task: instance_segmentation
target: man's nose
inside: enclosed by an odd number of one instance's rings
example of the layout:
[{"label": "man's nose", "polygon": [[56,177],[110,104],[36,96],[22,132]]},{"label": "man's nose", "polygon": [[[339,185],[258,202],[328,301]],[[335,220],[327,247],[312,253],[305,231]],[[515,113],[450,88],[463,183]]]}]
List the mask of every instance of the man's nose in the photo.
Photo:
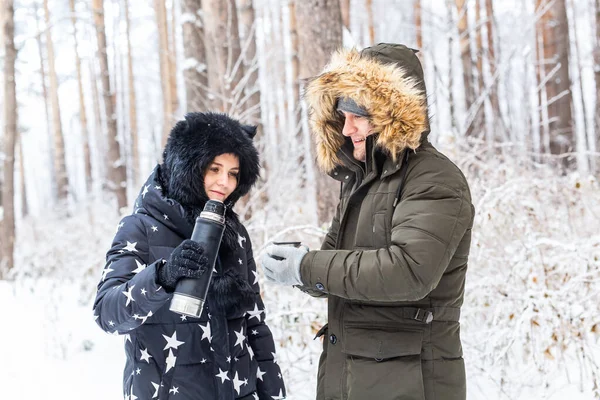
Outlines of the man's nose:
[{"label": "man's nose", "polygon": [[351,120],[351,118],[346,118],[344,124],[343,131],[342,129],[342,134],[345,136],[350,136],[351,134],[355,133],[356,129],[355,130],[355,125]]}]

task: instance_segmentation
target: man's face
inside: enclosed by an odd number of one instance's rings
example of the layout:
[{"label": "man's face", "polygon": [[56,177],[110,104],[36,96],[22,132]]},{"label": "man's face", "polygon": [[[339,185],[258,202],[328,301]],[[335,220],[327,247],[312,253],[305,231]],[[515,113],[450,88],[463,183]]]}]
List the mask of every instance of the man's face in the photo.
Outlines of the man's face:
[{"label": "man's face", "polygon": [[344,111],[339,112],[344,116],[345,120],[342,134],[347,137],[351,138],[354,147],[353,156],[357,161],[366,162],[366,138],[373,133],[373,128],[368,119],[367,118]]}]

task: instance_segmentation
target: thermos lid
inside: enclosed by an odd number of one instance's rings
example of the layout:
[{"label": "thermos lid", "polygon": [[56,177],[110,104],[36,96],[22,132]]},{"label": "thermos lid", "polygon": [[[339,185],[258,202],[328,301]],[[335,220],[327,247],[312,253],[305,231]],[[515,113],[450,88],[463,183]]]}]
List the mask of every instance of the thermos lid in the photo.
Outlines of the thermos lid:
[{"label": "thermos lid", "polygon": [[225,215],[225,206],[221,201],[215,200],[208,200],[205,205],[203,211],[204,212],[209,212],[217,214],[221,216]]}]

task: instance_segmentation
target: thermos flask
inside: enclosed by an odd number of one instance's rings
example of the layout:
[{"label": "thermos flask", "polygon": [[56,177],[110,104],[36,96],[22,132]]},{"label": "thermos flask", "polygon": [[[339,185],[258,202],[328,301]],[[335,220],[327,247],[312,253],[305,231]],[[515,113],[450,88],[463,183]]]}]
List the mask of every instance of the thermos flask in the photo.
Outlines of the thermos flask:
[{"label": "thermos flask", "polygon": [[204,249],[204,254],[208,259],[208,269],[199,279],[185,278],[179,280],[176,286],[170,306],[171,311],[184,315],[198,318],[201,314],[205,301],[219,249],[225,226],[225,207],[222,202],[215,200],[208,200],[199,216],[197,216],[191,239],[201,244]]}]

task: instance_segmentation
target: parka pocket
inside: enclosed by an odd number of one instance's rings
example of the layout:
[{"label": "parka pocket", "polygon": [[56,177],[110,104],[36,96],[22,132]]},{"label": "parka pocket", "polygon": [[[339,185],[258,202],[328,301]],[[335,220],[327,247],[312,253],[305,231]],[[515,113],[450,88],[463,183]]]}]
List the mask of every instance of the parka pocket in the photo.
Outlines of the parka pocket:
[{"label": "parka pocket", "polygon": [[373,398],[380,400],[425,400],[424,386],[421,362],[422,331],[399,330],[347,326],[344,333],[342,352],[346,354],[346,387],[348,400],[355,400]]}]

